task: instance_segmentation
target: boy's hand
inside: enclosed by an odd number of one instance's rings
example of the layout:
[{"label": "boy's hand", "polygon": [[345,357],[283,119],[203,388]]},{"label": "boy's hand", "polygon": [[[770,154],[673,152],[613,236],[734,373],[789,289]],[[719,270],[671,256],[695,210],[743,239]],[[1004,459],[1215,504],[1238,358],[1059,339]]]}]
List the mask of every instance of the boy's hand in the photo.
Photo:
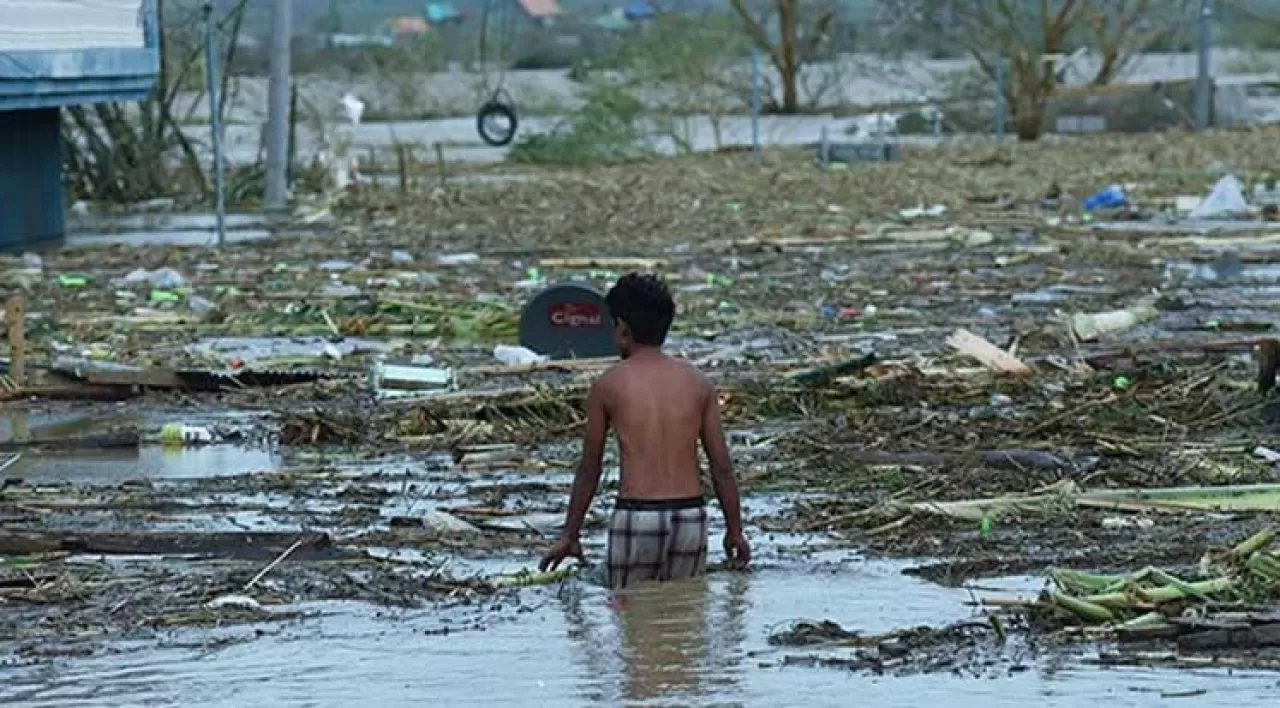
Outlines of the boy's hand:
[{"label": "boy's hand", "polygon": [[579,539],[575,537],[571,538],[561,537],[541,559],[539,566],[540,572],[554,571],[565,558],[572,557],[576,558],[585,565],[586,560]]},{"label": "boy's hand", "polygon": [[745,569],[750,561],[750,547],[744,535],[739,532],[735,534],[726,533],[723,544],[730,568],[737,570]]}]

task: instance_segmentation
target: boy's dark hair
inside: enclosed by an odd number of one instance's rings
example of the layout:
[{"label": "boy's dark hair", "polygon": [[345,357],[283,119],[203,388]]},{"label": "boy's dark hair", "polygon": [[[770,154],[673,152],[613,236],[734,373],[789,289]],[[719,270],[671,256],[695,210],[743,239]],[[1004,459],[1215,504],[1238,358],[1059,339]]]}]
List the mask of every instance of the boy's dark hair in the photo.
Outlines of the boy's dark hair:
[{"label": "boy's dark hair", "polygon": [[645,346],[662,346],[674,319],[675,305],[669,290],[657,275],[633,272],[622,276],[606,295],[606,303],[612,317],[628,325],[635,343]]}]

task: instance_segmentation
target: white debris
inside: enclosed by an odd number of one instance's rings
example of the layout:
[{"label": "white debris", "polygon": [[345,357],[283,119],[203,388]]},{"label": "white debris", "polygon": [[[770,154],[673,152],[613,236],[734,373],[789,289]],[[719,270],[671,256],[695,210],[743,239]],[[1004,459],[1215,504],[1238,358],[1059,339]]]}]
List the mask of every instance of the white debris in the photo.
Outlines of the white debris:
[{"label": "white debris", "polygon": [[188,282],[183,275],[174,269],[166,267],[154,270],[136,269],[125,276],[123,282],[128,284],[141,283],[148,283],[158,289],[172,289],[185,286]]},{"label": "white debris", "polygon": [[1243,215],[1248,212],[1248,205],[1243,194],[1243,184],[1233,175],[1228,174],[1220,179],[1215,185],[1208,197],[1189,213],[1189,217],[1195,219],[1206,219],[1223,218]]},{"label": "white debris", "polygon": [[205,607],[209,609],[218,609],[228,607],[256,610],[262,610],[261,604],[253,598],[245,595],[235,595],[233,594],[220,596],[206,603]]},{"label": "white debris", "polygon": [[362,117],[365,109],[365,103],[350,93],[346,93],[340,101],[345,111],[347,117],[353,126],[358,126],[361,122]]},{"label": "white debris", "polygon": [[523,346],[517,347],[506,345],[496,345],[493,351],[494,358],[498,361],[509,366],[528,365],[547,361],[549,357],[537,353]]},{"label": "white debris", "polygon": [[479,534],[481,530],[472,524],[449,513],[438,511],[430,511],[423,515],[422,520],[424,529],[431,532],[446,534]]},{"label": "white debris", "polygon": [[1280,462],[1280,453],[1270,448],[1263,446],[1258,446],[1253,450],[1253,454],[1269,463],[1273,463]]}]

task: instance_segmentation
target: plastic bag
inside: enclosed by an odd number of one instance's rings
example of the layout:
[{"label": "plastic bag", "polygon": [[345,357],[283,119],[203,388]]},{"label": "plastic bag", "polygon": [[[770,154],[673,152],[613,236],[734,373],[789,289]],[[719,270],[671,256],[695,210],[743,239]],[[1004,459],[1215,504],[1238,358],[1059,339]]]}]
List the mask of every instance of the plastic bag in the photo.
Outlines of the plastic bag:
[{"label": "plastic bag", "polygon": [[1243,193],[1243,184],[1233,175],[1226,175],[1216,183],[1208,197],[1189,213],[1189,217],[1195,219],[1206,219],[1223,218],[1245,214],[1249,209]]},{"label": "plastic bag", "polygon": [[505,345],[496,345],[493,352],[494,358],[500,362],[509,366],[528,365],[547,361],[549,357],[537,353],[525,347],[516,347]]}]

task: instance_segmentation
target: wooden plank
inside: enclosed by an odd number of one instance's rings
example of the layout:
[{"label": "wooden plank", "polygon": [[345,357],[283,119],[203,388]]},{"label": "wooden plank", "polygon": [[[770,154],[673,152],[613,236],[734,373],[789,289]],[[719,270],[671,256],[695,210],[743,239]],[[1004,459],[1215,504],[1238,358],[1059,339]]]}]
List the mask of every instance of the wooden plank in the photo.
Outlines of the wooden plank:
[{"label": "wooden plank", "polygon": [[539,267],[546,268],[581,269],[610,269],[647,271],[656,270],[665,266],[667,261],[663,259],[628,257],[579,257],[577,258],[544,258],[540,260]]},{"label": "wooden plank", "polygon": [[6,319],[8,326],[8,337],[10,348],[10,356],[9,377],[20,391],[26,385],[25,372],[25,335],[24,310],[21,296],[15,295],[8,298],[6,305]]},{"label": "wooden plank", "polygon": [[90,369],[81,371],[81,378],[87,383],[93,385],[139,386],[150,388],[187,388],[186,383],[173,370],[161,369]]},{"label": "wooden plank", "polygon": [[247,560],[271,560],[298,541],[302,544],[290,557],[296,560],[334,560],[353,557],[357,555],[334,547],[329,537],[322,533],[257,532],[192,533],[77,532],[69,531],[29,532],[0,530],[0,553],[22,555],[62,551],[77,553],[112,555],[156,554],[161,555],[198,555]]}]

